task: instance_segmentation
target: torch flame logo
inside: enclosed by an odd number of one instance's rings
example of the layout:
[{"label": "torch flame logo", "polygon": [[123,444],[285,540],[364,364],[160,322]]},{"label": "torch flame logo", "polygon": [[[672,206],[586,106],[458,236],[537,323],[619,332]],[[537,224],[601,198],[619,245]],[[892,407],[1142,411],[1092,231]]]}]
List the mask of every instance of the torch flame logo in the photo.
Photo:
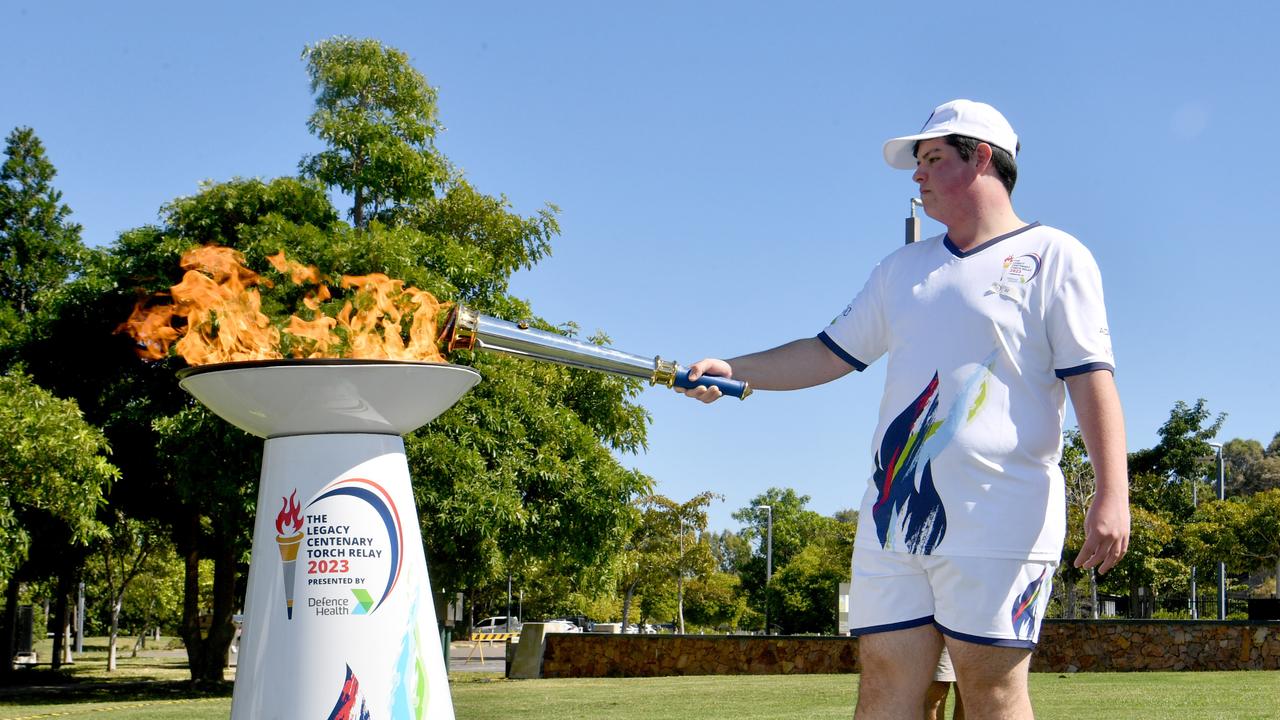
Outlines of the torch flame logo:
[{"label": "torch flame logo", "polygon": [[283,251],[267,258],[281,281],[306,288],[299,311],[311,319],[294,314],[286,320],[269,318],[263,311],[259,287],[274,287],[274,282],[246,267],[244,255],[234,249],[212,245],[192,249],[179,262],[185,271],[182,281],[166,292],[138,300],[129,318],[116,329],[133,337],[140,358],[159,361],[174,352],[191,365],[212,363],[291,358],[332,358],[337,357],[444,362],[437,337],[437,317],[450,306],[437,300],[433,295],[379,273],[360,276],[344,275],[335,283],[345,296],[339,309],[328,280],[316,268],[288,259]]},{"label": "torch flame logo", "polygon": [[283,506],[275,521],[277,536],[276,540],[281,559],[283,575],[287,617],[292,618],[294,599],[294,582],[296,571],[297,557],[304,535],[301,531],[303,524],[303,519],[300,513],[301,507],[296,500],[296,487],[288,498],[282,497]]},{"label": "torch flame logo", "polygon": [[283,506],[276,519],[275,524],[278,535],[282,536],[295,534],[301,529],[303,522],[300,512],[301,506],[296,500],[296,489],[288,498],[282,497]]}]

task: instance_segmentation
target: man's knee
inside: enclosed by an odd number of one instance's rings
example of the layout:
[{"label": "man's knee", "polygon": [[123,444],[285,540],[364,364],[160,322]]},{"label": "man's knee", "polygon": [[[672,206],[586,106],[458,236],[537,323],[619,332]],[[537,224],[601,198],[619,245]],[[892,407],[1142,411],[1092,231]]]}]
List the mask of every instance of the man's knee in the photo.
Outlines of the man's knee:
[{"label": "man's knee", "polygon": [[919,711],[923,704],[926,692],[933,679],[933,674],[942,645],[941,637],[931,625],[916,628],[862,636],[859,640],[859,657],[862,668],[859,683],[859,708],[915,707]]},{"label": "man's knee", "polygon": [[1017,718],[1019,709],[1030,710],[1027,680],[1031,651],[1018,648],[1007,648],[969,643],[948,638],[947,645],[956,670],[958,689],[962,692],[966,709],[976,711],[982,708],[1003,708],[1016,711],[1009,715]]}]

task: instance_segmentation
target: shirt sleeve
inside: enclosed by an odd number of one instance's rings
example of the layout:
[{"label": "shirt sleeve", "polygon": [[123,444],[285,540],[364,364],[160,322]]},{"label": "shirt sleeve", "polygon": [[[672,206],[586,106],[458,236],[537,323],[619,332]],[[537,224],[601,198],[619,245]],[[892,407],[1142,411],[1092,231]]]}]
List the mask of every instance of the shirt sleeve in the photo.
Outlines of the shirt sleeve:
[{"label": "shirt sleeve", "polygon": [[887,340],[883,303],[884,264],[880,263],[872,272],[862,289],[849,304],[818,337],[830,350],[856,370],[862,371],[887,351]]},{"label": "shirt sleeve", "polygon": [[1060,270],[1046,310],[1046,325],[1052,353],[1054,371],[1059,379],[1097,370],[1115,371],[1115,363],[1104,301],[1101,274],[1091,253],[1082,245],[1073,239],[1064,249]]}]

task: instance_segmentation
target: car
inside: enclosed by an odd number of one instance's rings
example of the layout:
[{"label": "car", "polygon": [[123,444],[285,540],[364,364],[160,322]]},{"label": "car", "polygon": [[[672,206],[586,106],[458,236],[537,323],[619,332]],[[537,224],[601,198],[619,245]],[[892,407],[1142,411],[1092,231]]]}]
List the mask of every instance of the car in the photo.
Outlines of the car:
[{"label": "car", "polygon": [[573,619],[567,618],[556,618],[545,622],[558,624],[560,628],[559,632],[579,633],[583,632],[583,628]]},{"label": "car", "polygon": [[505,616],[494,616],[485,618],[471,628],[473,633],[517,633],[520,631],[521,623],[518,618]]}]

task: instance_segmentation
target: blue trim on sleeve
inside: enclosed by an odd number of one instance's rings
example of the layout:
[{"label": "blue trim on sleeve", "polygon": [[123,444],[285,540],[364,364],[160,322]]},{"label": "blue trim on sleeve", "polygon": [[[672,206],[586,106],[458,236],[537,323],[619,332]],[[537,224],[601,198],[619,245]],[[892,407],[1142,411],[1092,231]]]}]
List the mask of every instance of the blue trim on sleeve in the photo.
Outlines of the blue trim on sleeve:
[{"label": "blue trim on sleeve", "polygon": [[850,629],[849,635],[855,637],[866,635],[899,630],[915,628],[931,624],[936,624],[932,615],[926,617],[900,622],[881,625]]},{"label": "blue trim on sleeve", "polygon": [[855,369],[860,372],[864,370],[868,367],[866,363],[861,362],[847,352],[841,347],[824,331],[818,334],[817,338],[822,341],[827,348],[832,351],[835,355]]},{"label": "blue trim on sleeve", "polygon": [[1079,375],[1091,372],[1104,370],[1111,372],[1114,376],[1115,368],[1111,364],[1103,362],[1095,362],[1068,368],[1055,370],[1055,375],[1060,379],[1065,379],[1072,376]]},{"label": "blue trim on sleeve", "polygon": [[1034,650],[1037,644],[1035,641],[1026,640],[982,637],[958,632],[947,628],[935,621],[934,625],[940,632],[949,637],[967,642],[989,646]]}]

